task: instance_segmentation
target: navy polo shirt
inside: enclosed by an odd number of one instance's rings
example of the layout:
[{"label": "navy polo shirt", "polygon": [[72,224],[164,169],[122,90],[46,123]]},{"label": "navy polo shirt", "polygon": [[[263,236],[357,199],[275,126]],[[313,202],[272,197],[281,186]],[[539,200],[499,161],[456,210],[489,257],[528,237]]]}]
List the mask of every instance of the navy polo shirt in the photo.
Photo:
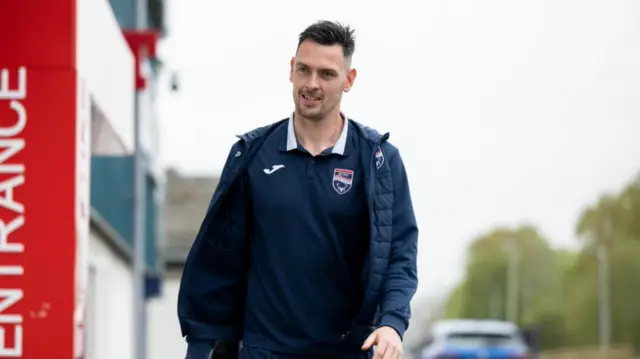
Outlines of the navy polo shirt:
[{"label": "navy polo shirt", "polygon": [[364,183],[364,168],[359,157],[357,132],[347,119],[340,137],[334,146],[314,157],[296,142],[292,118],[269,135],[261,149],[249,165],[245,174],[245,189],[250,200],[250,229],[251,257],[249,270],[243,344],[279,352],[296,354],[341,355],[361,351],[358,346],[341,341],[341,334],[349,328],[362,303],[364,292],[362,276],[364,262],[369,250],[369,221]]}]

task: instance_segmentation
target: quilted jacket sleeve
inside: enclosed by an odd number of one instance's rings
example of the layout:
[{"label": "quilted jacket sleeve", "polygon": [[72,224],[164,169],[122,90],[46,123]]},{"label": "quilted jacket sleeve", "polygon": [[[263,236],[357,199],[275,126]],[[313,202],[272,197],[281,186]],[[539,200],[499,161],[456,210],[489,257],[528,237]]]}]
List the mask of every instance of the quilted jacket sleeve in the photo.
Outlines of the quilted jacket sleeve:
[{"label": "quilted jacket sleeve", "polygon": [[418,229],[412,203],[407,174],[401,157],[397,149],[391,147],[388,152],[390,170],[393,177],[393,188],[394,194],[392,228],[392,236],[388,269],[384,279],[380,309],[379,326],[389,326],[394,328],[402,338],[408,326],[411,314],[410,303],[416,291],[418,282],[417,273],[417,249]]},{"label": "quilted jacket sleeve", "polygon": [[[244,196],[242,183],[231,185],[228,180],[230,165],[239,149],[237,144],[232,147],[226,162],[219,184],[214,193],[210,204],[188,256],[181,280],[178,298],[178,315],[182,334],[188,343],[187,359],[207,359],[216,342],[226,340],[238,340],[240,336],[241,314],[245,273],[244,264],[245,251],[242,246],[244,234],[241,214],[245,205],[242,200]],[[225,185],[231,187],[226,191],[224,215],[216,215],[213,211],[213,204],[219,200]]]}]

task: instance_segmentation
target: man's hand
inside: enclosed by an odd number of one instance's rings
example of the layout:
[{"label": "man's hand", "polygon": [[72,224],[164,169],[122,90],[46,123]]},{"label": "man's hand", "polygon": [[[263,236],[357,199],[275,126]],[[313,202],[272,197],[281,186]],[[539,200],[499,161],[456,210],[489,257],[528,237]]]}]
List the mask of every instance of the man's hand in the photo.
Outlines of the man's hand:
[{"label": "man's hand", "polygon": [[396,330],[388,326],[384,326],[377,329],[367,338],[362,347],[364,351],[368,350],[375,344],[376,348],[373,359],[401,359],[403,355],[403,348],[402,341]]}]

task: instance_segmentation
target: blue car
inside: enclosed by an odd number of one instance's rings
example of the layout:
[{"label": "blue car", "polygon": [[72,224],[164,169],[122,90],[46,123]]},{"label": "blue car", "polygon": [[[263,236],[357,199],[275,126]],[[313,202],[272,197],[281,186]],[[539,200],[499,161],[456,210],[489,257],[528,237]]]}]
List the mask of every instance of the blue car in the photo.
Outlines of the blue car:
[{"label": "blue car", "polygon": [[530,351],[520,331],[516,325],[510,322],[493,320],[468,320],[444,320],[435,323],[430,332],[426,345],[420,354],[420,359],[530,359]]}]

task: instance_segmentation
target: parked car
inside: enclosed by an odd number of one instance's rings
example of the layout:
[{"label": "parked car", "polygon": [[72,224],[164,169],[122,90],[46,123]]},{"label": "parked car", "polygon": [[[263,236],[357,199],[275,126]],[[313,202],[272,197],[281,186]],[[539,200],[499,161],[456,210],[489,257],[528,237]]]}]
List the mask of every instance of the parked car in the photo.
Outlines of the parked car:
[{"label": "parked car", "polygon": [[420,359],[531,359],[530,352],[521,332],[517,326],[510,322],[494,320],[479,320],[466,319],[462,320],[444,320],[434,323],[427,340],[426,345],[420,355]]}]

